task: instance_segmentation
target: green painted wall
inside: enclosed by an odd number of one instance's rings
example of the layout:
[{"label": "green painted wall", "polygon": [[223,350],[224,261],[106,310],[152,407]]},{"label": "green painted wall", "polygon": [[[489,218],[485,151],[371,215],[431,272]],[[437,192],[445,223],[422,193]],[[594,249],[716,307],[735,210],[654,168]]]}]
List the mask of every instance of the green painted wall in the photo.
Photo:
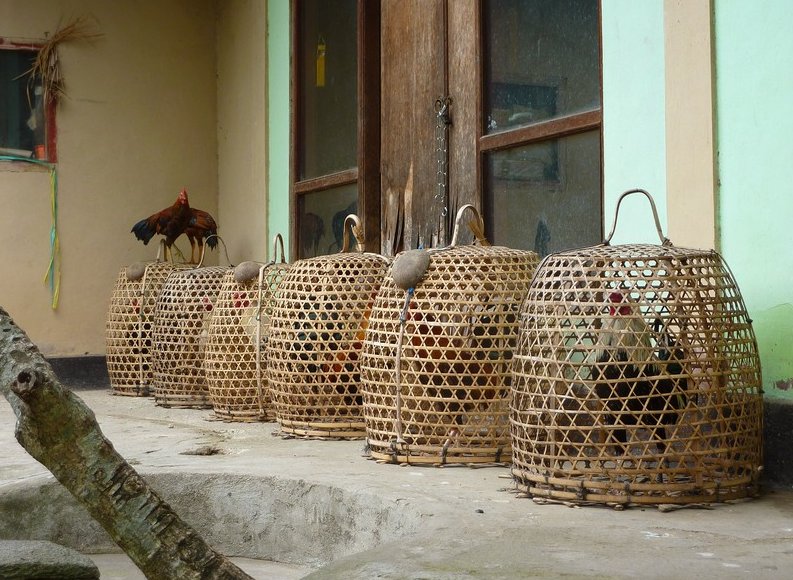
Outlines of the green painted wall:
[{"label": "green painted wall", "polygon": [[[664,231],[666,227],[666,195],[664,29],[663,0],[603,0],[602,6],[603,70],[604,192],[604,235],[608,235],[614,222],[614,212],[618,196],[627,189],[645,188],[655,198]],[[621,206],[618,226],[612,243],[659,242],[648,203],[639,194],[625,199]]]},{"label": "green painted wall", "polygon": [[268,197],[267,210],[267,223],[271,238],[277,233],[281,234],[284,240],[286,256],[289,256],[289,108],[289,92],[290,80],[289,67],[290,59],[289,36],[289,2],[285,0],[270,0],[267,9],[267,61],[268,73],[267,84],[268,145],[267,166]]},{"label": "green painted wall", "polygon": [[793,19],[793,3],[788,0],[715,0],[716,85],[720,190],[719,194],[720,238],[722,253],[734,273],[752,318],[759,345],[765,389],[768,395],[793,399],[793,227],[793,179],[790,172],[793,128],[793,38],[789,24]]}]

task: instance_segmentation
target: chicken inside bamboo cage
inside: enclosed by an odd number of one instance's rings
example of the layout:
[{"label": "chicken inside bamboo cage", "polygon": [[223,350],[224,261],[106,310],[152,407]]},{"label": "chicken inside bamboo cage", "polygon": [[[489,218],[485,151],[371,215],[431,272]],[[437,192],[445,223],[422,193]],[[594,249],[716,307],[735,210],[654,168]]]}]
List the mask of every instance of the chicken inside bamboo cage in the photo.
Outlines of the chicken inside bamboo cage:
[{"label": "chicken inside bamboo cage", "polygon": [[[275,239],[274,259],[268,263],[242,262],[232,270],[226,272],[209,324],[204,363],[210,399],[216,416],[228,421],[269,421],[275,418],[266,377],[266,362],[265,355],[275,294],[289,267],[284,256],[283,241],[279,233]],[[280,247],[280,261],[275,260]]]},{"label": "chicken inside bamboo cage", "polygon": [[[270,321],[270,332],[266,350],[267,378],[277,421],[284,435],[332,439],[362,439],[365,433],[360,386],[359,358],[373,303],[384,278],[389,262],[384,256],[363,251],[363,230],[358,217],[351,213],[344,222],[343,246],[340,253],[296,261],[291,267],[278,288]],[[350,251],[349,231],[355,235],[358,251]]]},{"label": "chicken inside bamboo cage", "polygon": [[512,427],[514,447],[514,476],[518,486],[532,495],[579,502],[647,504],[717,502],[755,494],[762,466],[762,395],[759,358],[751,323],[735,280],[716,252],[677,248],[662,236],[663,244],[605,245],[551,255],[540,265],[523,307],[519,342],[514,364]]},{"label": "chicken inside bamboo cage", "polygon": [[160,259],[163,248],[161,243],[155,261],[138,262],[122,268],[118,275],[110,301],[106,323],[106,358],[112,394],[128,396],[147,396],[153,394],[152,341],[152,328],[154,320],[154,312],[158,295],[169,274],[176,269],[183,269],[189,266]]},{"label": "chicken inside bamboo cage", "polygon": [[[424,464],[510,462],[511,446],[509,427],[510,363],[517,336],[519,308],[539,259],[535,253],[490,245],[484,238],[481,217],[470,205],[459,209],[452,246],[435,250],[411,250],[398,255],[375,303],[367,332],[362,362],[362,381],[368,445],[372,457],[381,461]],[[472,246],[456,246],[460,220],[467,208],[476,213],[472,226],[478,241]]]}]

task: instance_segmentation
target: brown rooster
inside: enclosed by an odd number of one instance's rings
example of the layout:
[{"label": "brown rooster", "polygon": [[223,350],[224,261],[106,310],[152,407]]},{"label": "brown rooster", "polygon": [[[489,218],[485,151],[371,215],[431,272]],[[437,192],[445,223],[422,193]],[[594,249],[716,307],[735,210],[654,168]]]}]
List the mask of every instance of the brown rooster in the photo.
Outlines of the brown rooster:
[{"label": "brown rooster", "polygon": [[186,234],[191,244],[191,256],[190,263],[197,263],[196,248],[200,257],[205,238],[208,246],[212,248],[217,247],[217,226],[215,220],[207,212],[190,207],[186,190],[184,188],[179,194],[174,204],[136,223],[130,231],[140,240],[147,244],[155,234],[165,235],[166,259],[168,259],[172,246],[177,238],[182,234]]},{"label": "brown rooster", "polygon": [[185,232],[191,245],[191,263],[195,263],[201,256],[203,251],[204,241],[212,249],[216,248],[218,243],[217,230],[217,225],[213,217],[208,213],[202,210],[191,208],[191,218]]},{"label": "brown rooster", "polygon": [[597,359],[592,372],[595,382],[595,392],[608,412],[605,420],[615,428],[611,431],[621,454],[626,454],[627,436],[626,425],[638,425],[649,430],[661,454],[665,454],[667,441],[666,426],[675,424],[685,402],[685,380],[679,360],[683,356],[671,338],[666,337],[664,341],[659,340],[657,356],[651,344],[652,331],[645,321],[637,304],[630,302],[621,292],[612,292],[609,297],[609,316],[603,318],[598,341]]}]

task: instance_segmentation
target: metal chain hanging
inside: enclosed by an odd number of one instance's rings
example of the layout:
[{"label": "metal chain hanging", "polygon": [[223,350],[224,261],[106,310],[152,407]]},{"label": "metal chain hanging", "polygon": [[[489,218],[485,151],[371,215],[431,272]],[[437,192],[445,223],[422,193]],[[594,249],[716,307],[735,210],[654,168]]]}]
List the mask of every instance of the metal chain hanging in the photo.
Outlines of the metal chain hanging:
[{"label": "metal chain hanging", "polygon": [[449,137],[449,127],[452,123],[450,113],[452,100],[450,96],[438,98],[435,102],[436,120],[435,136],[436,144],[436,158],[437,168],[436,172],[437,184],[437,191],[435,195],[435,203],[440,209],[437,232],[437,244],[443,247],[446,243],[446,219],[449,213],[448,204],[448,179],[449,149],[448,145]]}]

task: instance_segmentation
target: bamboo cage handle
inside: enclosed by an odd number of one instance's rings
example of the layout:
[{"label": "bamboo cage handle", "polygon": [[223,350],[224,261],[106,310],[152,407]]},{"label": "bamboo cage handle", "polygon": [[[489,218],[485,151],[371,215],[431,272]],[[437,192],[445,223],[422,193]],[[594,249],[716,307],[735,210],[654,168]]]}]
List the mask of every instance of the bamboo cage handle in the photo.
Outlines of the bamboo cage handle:
[{"label": "bamboo cage handle", "polygon": [[[350,246],[349,231],[352,230],[356,243],[356,252],[364,252],[364,230],[360,218],[355,214],[348,214],[344,221],[343,228],[343,244],[341,250],[342,253],[350,251],[349,246]],[[347,227],[348,222],[353,222],[350,228]]]},{"label": "bamboo cage handle", "polygon": [[484,222],[482,217],[478,210],[471,204],[465,204],[457,211],[451,241],[448,247],[456,247],[458,240],[460,225],[462,220],[462,216],[466,209],[470,209],[474,214],[476,222],[471,222],[469,225],[477,240],[483,245],[489,245],[487,241],[484,237]]},{"label": "bamboo cage handle", "polygon": [[[161,238],[159,242],[157,251],[155,259],[156,262],[159,262],[167,260],[167,256],[165,239]],[[171,262],[173,262],[172,255],[171,256]]]},{"label": "bamboo cage handle", "polygon": [[[211,234],[205,238],[205,241],[211,238],[215,238],[222,243],[227,262],[231,266],[235,266],[230,260],[225,242],[219,235],[215,234]],[[202,267],[204,260],[208,244],[205,243],[202,248],[201,256],[198,264],[196,268]]]},{"label": "bamboo cage handle", "polygon": [[278,250],[280,247],[280,253],[281,257],[280,259],[280,263],[286,263],[283,238],[279,232],[273,237],[273,256],[272,261],[277,263]]},{"label": "bamboo cage handle", "polygon": [[662,245],[667,246],[673,245],[670,239],[664,236],[654,201],[651,195],[646,190],[637,188],[626,191],[619,197],[615,211],[615,216],[613,226],[610,232],[604,241],[604,245],[609,245],[614,234],[617,226],[618,217],[620,205],[624,198],[629,195],[635,193],[641,193],[645,195],[650,204],[657,232]]}]

